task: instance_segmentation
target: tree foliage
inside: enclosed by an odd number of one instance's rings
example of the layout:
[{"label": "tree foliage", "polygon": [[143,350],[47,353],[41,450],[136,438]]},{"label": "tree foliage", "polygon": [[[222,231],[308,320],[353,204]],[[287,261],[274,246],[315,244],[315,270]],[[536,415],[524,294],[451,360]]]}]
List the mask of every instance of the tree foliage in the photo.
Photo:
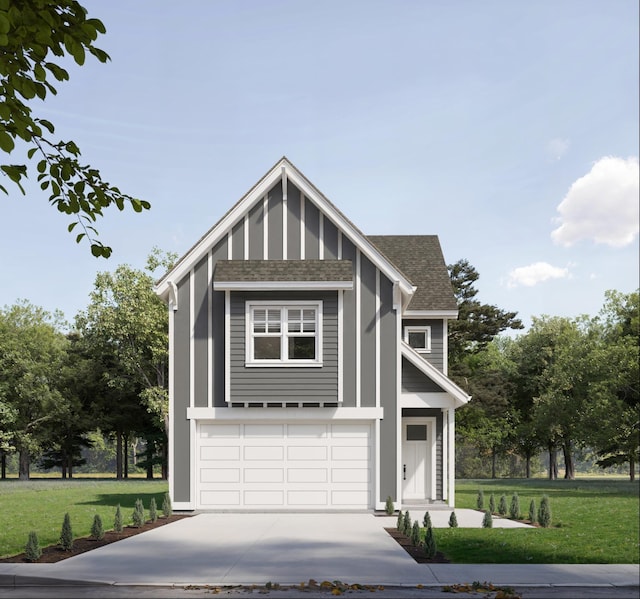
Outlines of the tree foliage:
[{"label": "tree foliage", "polygon": [[[80,224],[80,232],[76,231],[76,241],[89,240],[92,254],[97,257],[110,257],[112,250],[97,239],[98,234],[95,223],[107,208],[114,206],[121,211],[128,205],[137,213],[150,208],[149,202],[137,199],[124,193],[103,179],[99,170],[80,162],[81,152],[75,141],[56,140],[55,127],[51,122],[33,115],[32,104],[57,93],[56,85],[69,79],[69,72],[60,65],[69,57],[79,66],[83,65],[88,53],[104,64],[109,58],[108,54],[94,45],[98,35],[107,32],[100,19],[88,18],[86,9],[74,0],[0,0],[0,150],[10,155],[18,145],[25,148],[27,161],[36,161],[37,178],[42,190],[49,194],[49,203],[72,219],[67,231],[71,232]],[[22,183],[28,172],[28,164],[19,162],[0,165],[1,172],[25,194]],[[8,193],[7,187],[0,185],[0,190]]]}]

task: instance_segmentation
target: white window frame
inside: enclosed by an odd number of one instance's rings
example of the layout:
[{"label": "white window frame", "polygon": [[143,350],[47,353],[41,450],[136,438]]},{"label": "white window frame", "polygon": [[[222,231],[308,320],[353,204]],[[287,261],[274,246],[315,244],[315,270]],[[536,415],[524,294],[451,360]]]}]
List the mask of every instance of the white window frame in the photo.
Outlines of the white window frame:
[{"label": "white window frame", "polygon": [[[406,326],[404,329],[404,341],[419,353],[431,353],[431,326]],[[424,333],[425,337],[425,348],[415,348],[409,344],[409,337],[410,333]]]},{"label": "white window frame", "polygon": [[[322,324],[323,304],[322,300],[314,301],[300,301],[286,300],[280,301],[257,300],[245,302],[245,366],[252,367],[322,367],[323,326]],[[315,331],[316,349],[316,359],[312,360],[298,359],[287,359],[289,333],[288,326],[287,310],[292,309],[308,310],[314,308],[316,315]],[[280,337],[281,358],[277,360],[254,360],[254,349],[253,314],[255,309],[266,310],[280,310],[280,333],[272,335]]]}]

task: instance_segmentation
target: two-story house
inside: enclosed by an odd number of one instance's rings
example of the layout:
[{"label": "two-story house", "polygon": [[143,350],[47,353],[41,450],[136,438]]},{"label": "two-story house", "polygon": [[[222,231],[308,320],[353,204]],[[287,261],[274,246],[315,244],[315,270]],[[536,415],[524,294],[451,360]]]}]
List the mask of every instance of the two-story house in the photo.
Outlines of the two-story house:
[{"label": "two-story house", "polygon": [[169,489],[175,510],[239,509],[308,510],[382,509],[388,496],[399,506],[416,501],[454,503],[454,411],[470,398],[447,377],[447,322],[457,317],[457,307],[437,236],[365,236],[286,157],[281,159],[157,282],[156,291],[169,305],[169,392]]}]

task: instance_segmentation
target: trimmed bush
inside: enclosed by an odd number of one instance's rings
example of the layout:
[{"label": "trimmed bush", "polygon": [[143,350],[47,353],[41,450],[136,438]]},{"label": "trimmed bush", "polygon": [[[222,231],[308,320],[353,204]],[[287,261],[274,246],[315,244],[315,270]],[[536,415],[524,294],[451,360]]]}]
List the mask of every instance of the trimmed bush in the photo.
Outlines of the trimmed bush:
[{"label": "trimmed bush", "polygon": [[434,537],[433,528],[429,527],[426,531],[424,544],[423,545],[424,554],[429,558],[433,558],[436,554],[437,550],[436,542]]},{"label": "trimmed bush", "polygon": [[150,501],[149,516],[151,522],[156,522],[158,518],[157,507],[157,505],[154,497],[152,497]]},{"label": "trimmed bush", "polygon": [[478,510],[484,510],[484,494],[482,490],[479,490],[478,493],[476,502]]},{"label": "trimmed bush", "polygon": [[458,527],[457,517],[454,510],[453,512],[452,510],[449,520],[448,525],[449,523],[449,527],[454,528]]},{"label": "trimmed bush", "polygon": [[492,514],[496,512],[496,507],[495,498],[493,493],[490,494],[489,505],[489,510],[491,514]]},{"label": "trimmed bush", "polygon": [[38,537],[36,531],[31,531],[28,536],[28,540],[25,546],[25,553],[26,559],[30,562],[36,562],[42,555],[42,550],[40,546]]},{"label": "trimmed bush", "polygon": [[170,498],[169,493],[165,493],[163,501],[162,508],[163,515],[166,519],[167,518],[172,515],[173,512]]},{"label": "trimmed bush", "polygon": [[532,499],[530,504],[529,511],[528,519],[532,524],[536,523],[537,520],[536,515],[537,514],[535,501],[536,500]]},{"label": "trimmed bush", "polygon": [[59,543],[61,547],[64,551],[70,551],[73,547],[73,535],[69,512],[67,512],[64,517],[63,523],[60,536]]},{"label": "trimmed bush", "polygon": [[94,539],[98,540],[102,540],[104,537],[104,533],[103,524],[101,518],[99,514],[94,515],[93,523],[91,529],[91,535]]},{"label": "trimmed bush", "polygon": [[418,520],[416,520],[413,524],[410,537],[412,545],[416,546],[417,548],[420,544],[420,526]]},{"label": "trimmed bush", "polygon": [[409,511],[407,509],[405,512],[404,523],[403,534],[408,537],[410,537],[412,528],[412,522]]},{"label": "trimmed bush", "polygon": [[389,497],[388,495],[385,506],[385,511],[387,515],[391,515],[393,514],[395,510],[394,503],[390,495]]},{"label": "trimmed bush", "polygon": [[400,510],[399,510],[397,519],[396,528],[401,534],[404,530],[404,513]]},{"label": "trimmed bush", "polygon": [[140,528],[144,525],[145,521],[144,507],[141,499],[136,499],[134,511],[132,515],[133,526]]},{"label": "trimmed bush", "polygon": [[543,527],[549,527],[551,524],[552,517],[550,505],[548,496],[544,495],[542,498],[540,506],[538,512],[538,520],[539,524]]},{"label": "trimmed bush", "polygon": [[513,494],[511,502],[509,512],[509,517],[513,519],[518,520],[521,518],[521,514],[518,494],[516,493]]},{"label": "trimmed bush", "polygon": [[430,515],[428,511],[426,511],[423,520],[423,527],[426,528],[430,528],[432,527],[432,523]]},{"label": "trimmed bush", "polygon": [[492,525],[493,521],[491,513],[488,509],[487,511],[485,511],[484,517],[482,523],[482,527],[485,528],[492,528],[493,524]]},{"label": "trimmed bush", "polygon": [[498,513],[502,516],[506,516],[508,511],[506,497],[504,494],[502,494],[499,501],[498,509]]},{"label": "trimmed bush", "polygon": [[123,531],[123,520],[120,505],[118,504],[116,509],[114,521],[114,528],[115,532],[119,533]]}]

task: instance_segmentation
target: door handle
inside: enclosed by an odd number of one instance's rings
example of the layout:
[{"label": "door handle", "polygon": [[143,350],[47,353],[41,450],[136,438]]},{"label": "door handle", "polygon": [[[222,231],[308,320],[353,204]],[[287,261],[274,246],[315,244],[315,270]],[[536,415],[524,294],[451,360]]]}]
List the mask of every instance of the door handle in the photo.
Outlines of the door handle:
[{"label": "door handle", "polygon": [[406,464],[404,464],[403,467],[403,480],[406,480]]}]

